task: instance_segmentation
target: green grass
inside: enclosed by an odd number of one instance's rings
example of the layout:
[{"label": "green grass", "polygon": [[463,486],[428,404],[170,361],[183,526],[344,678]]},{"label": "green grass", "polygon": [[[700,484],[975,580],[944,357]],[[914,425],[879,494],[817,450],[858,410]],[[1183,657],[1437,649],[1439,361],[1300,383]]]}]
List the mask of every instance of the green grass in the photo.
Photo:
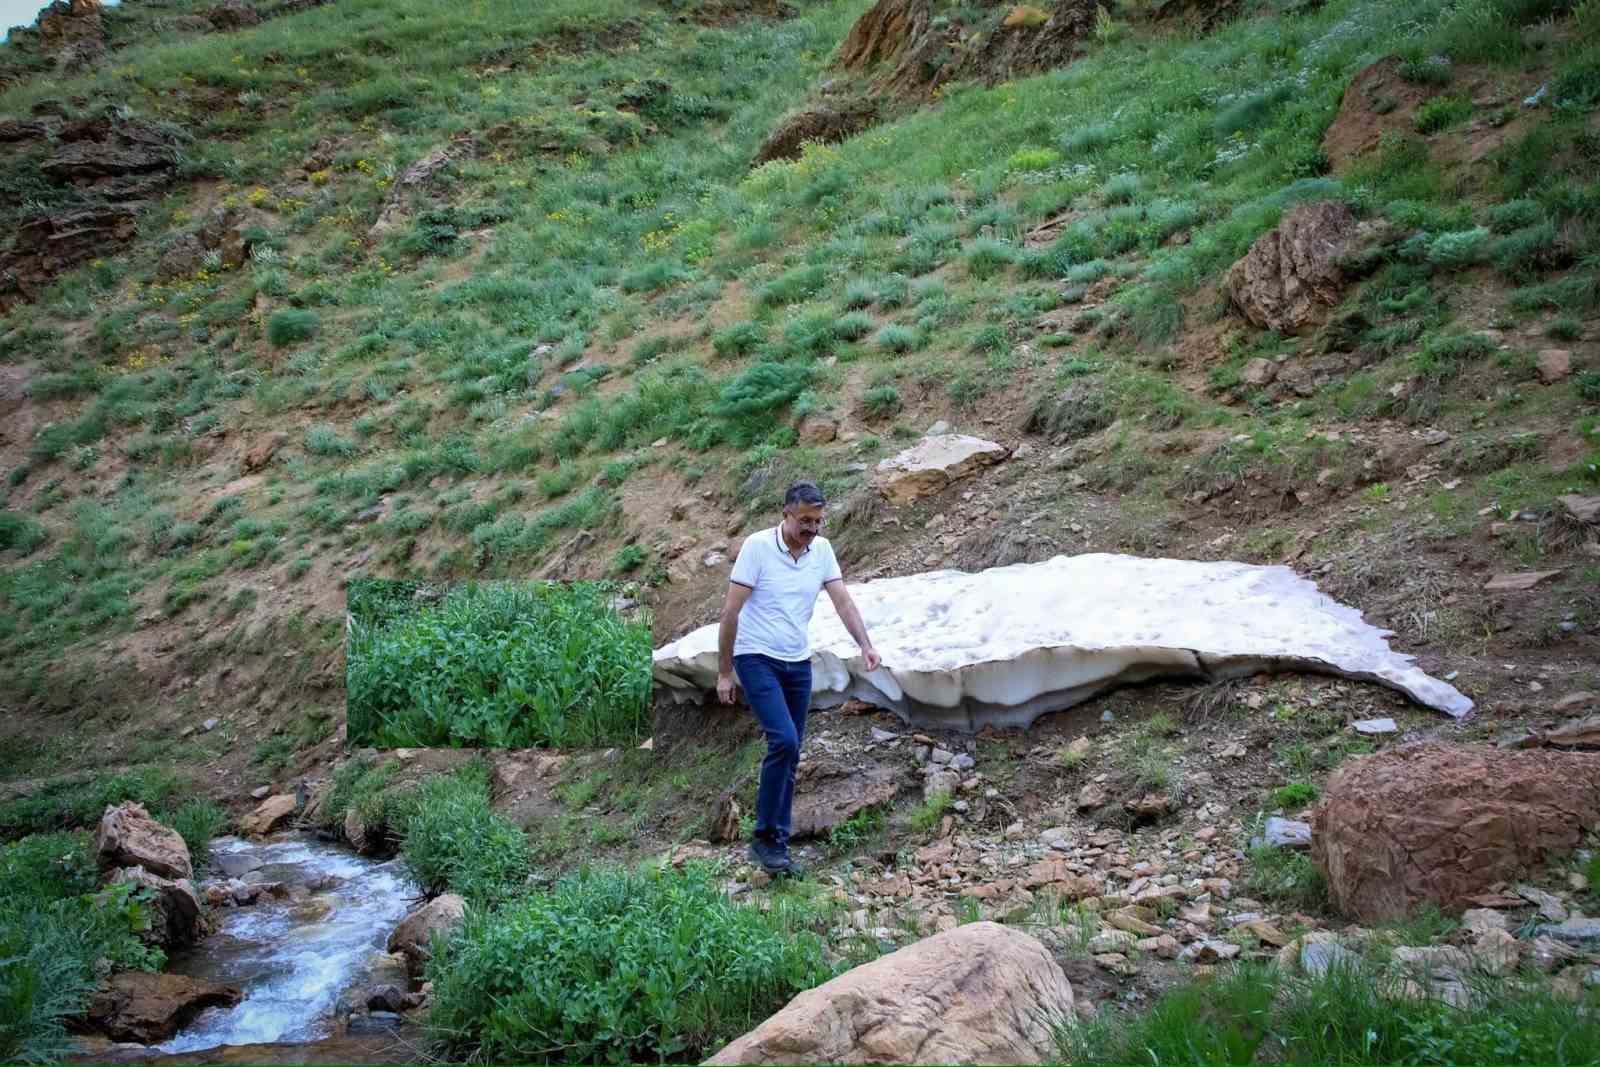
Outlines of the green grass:
[{"label": "green grass", "polygon": [[347,665],[349,735],[358,743],[394,746],[570,747],[636,742],[642,737],[649,694],[649,625],[625,622],[608,606],[609,586],[603,583],[585,585],[469,583],[452,587],[437,603],[414,610],[382,609],[354,611]]},{"label": "green grass", "polygon": [[953,798],[949,792],[941,790],[936,792],[923,803],[914,808],[907,818],[907,825],[912,831],[920,834],[929,832],[936,828],[953,803]]},{"label": "green grass", "polygon": [[1251,963],[1230,968],[1212,977],[1186,982],[1166,992],[1148,1012],[1117,1017],[1103,1014],[1093,1023],[1058,1031],[1063,1056],[1073,1063],[1217,1064],[1240,1065],[1258,1062],[1365,1064],[1578,1064],[1592,1061],[1600,1047],[1600,1024],[1594,1016],[1592,996],[1573,1001],[1554,996],[1541,983],[1473,976],[1466,981],[1474,1005],[1459,1009],[1439,1000],[1393,993],[1395,978],[1368,960],[1353,968],[1333,967],[1323,976],[1284,975],[1272,967]]},{"label": "green grass", "polygon": [[492,906],[517,897],[523,889],[531,867],[528,843],[520,828],[492,810],[490,802],[490,772],[487,764],[476,761],[445,775],[430,776],[407,797],[400,821],[402,828],[401,854],[411,875],[429,892],[452,891],[479,905]]},{"label": "green grass", "polygon": [[438,1052],[451,1060],[567,1062],[699,1060],[775,1011],[793,995],[830,977],[818,937],[804,927],[805,906],[784,898],[766,912],[733,904],[708,870],[693,864],[686,871],[612,868],[585,869],[561,880],[552,890],[530,894],[493,912],[470,908],[462,929],[428,965],[435,992],[427,1026]]}]

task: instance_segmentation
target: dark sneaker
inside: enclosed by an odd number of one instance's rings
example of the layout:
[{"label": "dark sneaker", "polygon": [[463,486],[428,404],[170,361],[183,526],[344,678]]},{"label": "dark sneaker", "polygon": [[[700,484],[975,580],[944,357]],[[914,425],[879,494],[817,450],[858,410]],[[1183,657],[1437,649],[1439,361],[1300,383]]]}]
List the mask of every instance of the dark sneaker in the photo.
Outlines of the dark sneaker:
[{"label": "dark sneaker", "polygon": [[786,850],[780,850],[775,844],[760,837],[752,838],[748,851],[751,859],[770,874],[789,873],[790,862]]}]

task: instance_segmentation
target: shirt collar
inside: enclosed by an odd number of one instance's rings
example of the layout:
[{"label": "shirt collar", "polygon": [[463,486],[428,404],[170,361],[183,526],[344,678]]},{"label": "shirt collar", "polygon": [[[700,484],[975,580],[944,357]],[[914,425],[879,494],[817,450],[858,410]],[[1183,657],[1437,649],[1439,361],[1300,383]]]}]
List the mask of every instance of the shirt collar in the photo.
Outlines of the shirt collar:
[{"label": "shirt collar", "polygon": [[797,560],[810,553],[811,549],[811,545],[806,545],[797,558],[788,548],[782,536],[781,523],[774,527],[775,540],[780,551],[791,558]]}]

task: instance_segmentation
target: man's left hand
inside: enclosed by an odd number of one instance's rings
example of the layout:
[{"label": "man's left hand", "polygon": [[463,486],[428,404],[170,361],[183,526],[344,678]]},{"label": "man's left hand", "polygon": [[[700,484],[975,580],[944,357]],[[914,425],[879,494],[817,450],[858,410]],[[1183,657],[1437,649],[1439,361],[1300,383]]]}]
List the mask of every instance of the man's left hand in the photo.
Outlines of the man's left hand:
[{"label": "man's left hand", "polygon": [[871,671],[877,669],[881,663],[881,658],[874,647],[869,646],[863,650],[864,663],[867,671]]}]

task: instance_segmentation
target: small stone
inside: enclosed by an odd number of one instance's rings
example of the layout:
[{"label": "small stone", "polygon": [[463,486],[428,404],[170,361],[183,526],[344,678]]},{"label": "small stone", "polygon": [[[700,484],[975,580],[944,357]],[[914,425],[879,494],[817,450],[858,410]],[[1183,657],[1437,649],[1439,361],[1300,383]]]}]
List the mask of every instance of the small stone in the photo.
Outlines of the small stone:
[{"label": "small stone", "polygon": [[1506,916],[1501,912],[1487,908],[1476,908],[1465,911],[1462,916],[1463,927],[1469,932],[1478,935],[1495,930],[1508,930],[1509,926]]},{"label": "small stone", "polygon": [[1255,358],[1245,364],[1240,373],[1240,380],[1249,385],[1260,386],[1268,384],[1277,376],[1279,366],[1271,360],[1263,358]]},{"label": "small stone", "polygon": [[1179,961],[1201,964],[1210,964],[1231,959],[1239,955],[1241,949],[1239,945],[1228,942],[1208,939],[1196,942],[1186,947],[1178,956]]},{"label": "small stone", "polygon": [[899,735],[893,732],[876,727],[872,727],[870,732],[872,741],[882,743],[896,740]]},{"label": "small stone", "polygon": [[1107,794],[1105,789],[1095,783],[1087,783],[1079,792],[1076,799],[1076,807],[1080,810],[1088,810],[1100,807],[1107,801]]},{"label": "small stone", "polygon": [[944,765],[949,764],[954,757],[954,753],[941,747],[934,747],[930,755],[931,762],[936,765]]},{"label": "small stone", "polygon": [[1541,917],[1552,923],[1564,923],[1568,918],[1568,910],[1559,898],[1546,891],[1522,884],[1513,887],[1513,892],[1537,906]]},{"label": "small stone", "polygon": [[209,732],[215,729],[220,723],[220,719],[216,718],[207,718],[201,725],[202,731]]},{"label": "small stone", "polygon": [[1359,720],[1352,723],[1352,728],[1358,733],[1370,736],[1376,736],[1390,734],[1398,732],[1398,727],[1394,718],[1379,718]]},{"label": "small stone", "polygon": [[1556,938],[1566,941],[1574,941],[1583,942],[1600,940],[1600,919],[1592,918],[1571,918],[1561,923],[1541,926],[1537,929],[1538,934]]},{"label": "small stone", "polygon": [[975,766],[975,759],[969,754],[965,753],[961,753],[954,756],[950,762],[950,766],[957,771],[961,771],[972,770]]},{"label": "small stone", "polygon": [[1105,709],[1100,717],[1100,721],[1104,723],[1110,723],[1115,721],[1115,717],[1113,713],[1110,709]]},{"label": "small stone", "polygon": [[1107,953],[1123,952],[1135,945],[1138,939],[1132,934],[1121,930],[1106,930],[1096,935],[1089,940],[1087,947],[1089,952],[1096,955]]},{"label": "small stone", "polygon": [[270,785],[264,785],[251,791],[250,795],[252,799],[258,800],[262,800],[271,794],[272,788]]},{"label": "small stone", "polygon": [[1040,833],[1038,838],[1039,842],[1049,848],[1059,851],[1067,851],[1071,849],[1070,831],[1064,827],[1048,829]]},{"label": "small stone", "polygon": [[1252,841],[1252,847],[1258,847],[1262,844],[1277,847],[1301,849],[1309,848],[1311,844],[1311,825],[1305,822],[1273,816],[1266,820],[1263,836]]}]

